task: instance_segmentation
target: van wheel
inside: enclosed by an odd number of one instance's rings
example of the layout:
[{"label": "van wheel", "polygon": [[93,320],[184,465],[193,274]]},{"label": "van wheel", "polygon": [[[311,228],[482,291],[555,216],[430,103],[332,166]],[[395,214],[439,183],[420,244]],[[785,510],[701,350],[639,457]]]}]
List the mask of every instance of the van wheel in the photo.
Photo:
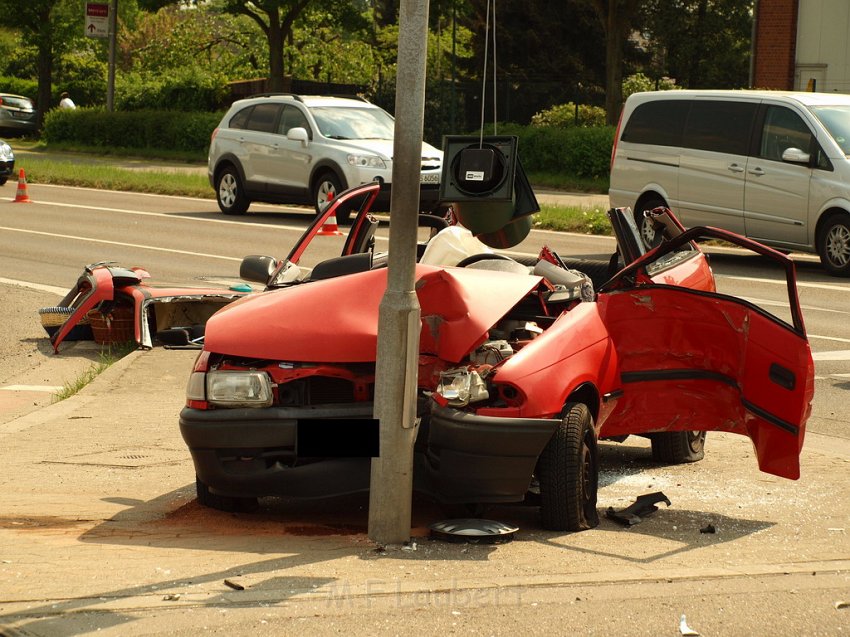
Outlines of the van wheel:
[{"label": "van wheel", "polygon": [[836,276],[850,276],[850,215],[842,214],[836,214],[828,219],[818,234],[817,249],[822,264],[829,274]]},{"label": "van wheel", "polygon": [[559,531],[580,531],[596,527],[599,522],[596,506],[597,502],[598,476],[597,443],[592,416],[585,404],[576,403],[567,405],[565,415],[541,454],[535,475],[539,483],[541,524],[545,529]]},{"label": "van wheel", "polygon": [[227,166],[218,173],[216,184],[216,191],[217,201],[220,209],[224,214],[231,215],[243,215],[251,204],[245,195],[242,183],[235,168],[231,166]]},{"label": "van wheel", "polygon": [[667,207],[667,203],[661,198],[654,197],[644,201],[637,206],[634,214],[636,223],[643,241],[647,249],[652,249],[661,243],[662,239],[661,233],[656,231],[650,220],[645,217],[644,212],[660,207]]},{"label": "van wheel", "polygon": [[653,460],[659,463],[672,465],[696,462],[704,459],[704,448],[706,436],[705,431],[676,431],[651,434],[650,438]]}]

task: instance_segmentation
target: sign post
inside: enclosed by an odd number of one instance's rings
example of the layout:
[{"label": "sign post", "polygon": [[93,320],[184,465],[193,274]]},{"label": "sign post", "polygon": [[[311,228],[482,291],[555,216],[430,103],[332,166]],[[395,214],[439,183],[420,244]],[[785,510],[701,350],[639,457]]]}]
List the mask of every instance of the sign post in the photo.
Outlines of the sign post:
[{"label": "sign post", "polygon": [[109,35],[109,5],[105,3],[96,3],[90,2],[86,4],[86,17],[84,27],[84,35],[88,37],[97,38],[107,38]]}]

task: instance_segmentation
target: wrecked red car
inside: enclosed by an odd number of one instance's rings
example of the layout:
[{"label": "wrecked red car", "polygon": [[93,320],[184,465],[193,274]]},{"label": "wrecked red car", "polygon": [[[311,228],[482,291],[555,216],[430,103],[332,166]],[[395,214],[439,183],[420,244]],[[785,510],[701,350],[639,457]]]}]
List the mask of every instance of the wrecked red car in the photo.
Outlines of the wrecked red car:
[{"label": "wrecked red car", "polygon": [[[610,262],[571,262],[544,248],[539,258],[519,261],[492,252],[462,228],[431,218],[429,230],[417,248],[416,283],[421,321],[414,487],[444,503],[468,505],[526,502],[539,506],[544,528],[577,531],[597,525],[597,440],[637,435],[650,437],[656,458],[671,463],[702,459],[705,431],[731,431],[752,438],[760,470],[795,480],[799,475],[799,457],[813,393],[813,365],[796,291],[794,266],[785,255],[723,230],[698,228],[685,231],[669,211],[653,211],[653,220],[668,239],[646,254],[628,210],[609,212],[620,246]],[[335,204],[363,200],[341,254],[306,268],[301,257],[333,214],[333,206],[318,217],[286,259],[246,257],[242,277],[267,283],[266,291],[232,303],[208,321],[204,344],[189,381],[179,427],[194,461],[200,503],[232,511],[253,505],[260,496],[318,497],[369,489],[369,443],[377,434],[373,413],[378,308],[387,283],[386,255],[376,248],[376,219],[367,212],[378,185],[366,185],[345,192]],[[732,242],[773,260],[786,273],[790,319],[786,322],[741,299],[717,293],[711,267],[694,240],[701,236]]]},{"label": "wrecked red car", "polygon": [[[179,346],[189,346],[202,337],[206,320],[220,309],[235,299],[246,295],[251,289],[229,290],[218,288],[165,287],[149,286],[150,273],[139,267],[127,268],[108,261],[87,265],[75,284],[57,306],[40,310],[44,327],[50,337],[55,353],[59,352],[60,344],[66,340],[96,340],[103,343],[118,343],[133,342],[144,348],[150,348],[157,342]],[[102,324],[103,334],[91,330],[95,320]],[[49,325],[44,321],[45,314],[58,318],[54,325]]]}]

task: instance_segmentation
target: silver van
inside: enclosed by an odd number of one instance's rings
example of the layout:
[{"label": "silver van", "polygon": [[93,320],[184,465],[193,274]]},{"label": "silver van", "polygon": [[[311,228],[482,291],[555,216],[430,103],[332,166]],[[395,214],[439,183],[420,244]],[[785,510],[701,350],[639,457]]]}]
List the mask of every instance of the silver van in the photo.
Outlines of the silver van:
[{"label": "silver van", "polygon": [[687,91],[638,92],[627,99],[618,126],[612,153],[609,197],[612,207],[632,207],[646,244],[651,245],[659,239],[642,212],[660,206],[670,207],[685,226],[713,226],[730,230],[784,251],[816,252],[829,274],[850,277],[850,95],[803,92],[753,91]]}]

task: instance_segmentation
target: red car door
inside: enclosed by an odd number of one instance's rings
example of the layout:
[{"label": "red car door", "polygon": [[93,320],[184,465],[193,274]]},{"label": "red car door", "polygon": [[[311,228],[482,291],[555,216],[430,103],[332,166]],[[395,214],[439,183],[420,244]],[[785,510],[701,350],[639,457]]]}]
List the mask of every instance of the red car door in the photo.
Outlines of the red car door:
[{"label": "red car door", "polygon": [[[814,390],[814,367],[797,300],[792,262],[782,255],[739,236],[712,229],[711,236],[733,241],[781,261],[786,268],[793,326],[784,322],[745,300],[709,291],[649,283],[617,288],[617,281],[599,294],[598,309],[618,359],[620,386],[612,395],[617,403],[602,426],[602,436],[686,430],[728,431],[750,436],[762,471],[793,479],[799,478],[799,457]],[[643,257],[617,276],[623,281],[646,265]],[[681,237],[685,240],[692,237],[692,230]],[[657,251],[645,255],[651,259]]]}]

